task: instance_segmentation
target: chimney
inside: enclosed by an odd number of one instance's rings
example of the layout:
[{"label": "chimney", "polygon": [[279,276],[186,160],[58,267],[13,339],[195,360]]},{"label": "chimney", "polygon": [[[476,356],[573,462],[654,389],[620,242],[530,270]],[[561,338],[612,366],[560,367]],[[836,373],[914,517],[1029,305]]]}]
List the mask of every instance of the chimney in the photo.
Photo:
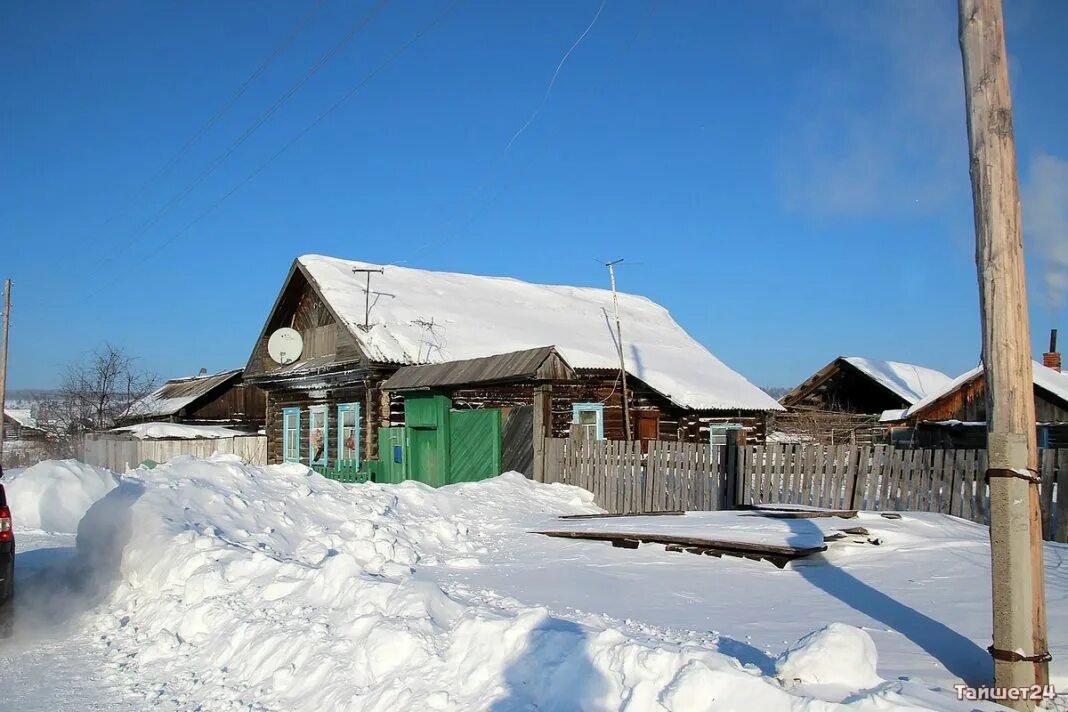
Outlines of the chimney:
[{"label": "chimney", "polygon": [[1057,350],[1056,339],[1057,341],[1057,330],[1052,328],[1051,332],[1049,352],[1043,354],[1043,365],[1059,372],[1061,371],[1061,355]]},{"label": "chimney", "polygon": [[207,369],[202,367],[199,371],[198,376],[198,377],[202,377],[207,375]]}]

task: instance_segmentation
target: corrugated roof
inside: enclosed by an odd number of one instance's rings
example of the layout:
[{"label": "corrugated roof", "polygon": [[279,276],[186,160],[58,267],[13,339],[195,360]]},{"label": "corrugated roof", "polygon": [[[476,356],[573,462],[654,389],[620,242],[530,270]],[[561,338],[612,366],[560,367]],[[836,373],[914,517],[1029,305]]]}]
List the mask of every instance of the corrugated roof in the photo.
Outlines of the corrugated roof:
[{"label": "corrugated roof", "polygon": [[143,417],[172,416],[218,387],[241,374],[243,369],[237,369],[204,376],[179,378],[168,381],[159,389],[132,404],[127,417]]},{"label": "corrugated roof", "polygon": [[[409,366],[401,368],[382,385],[385,390],[397,390],[497,382],[535,378],[565,378],[574,373],[556,353],[552,346],[537,348],[486,357],[453,361],[440,364]],[[546,364],[552,359],[558,359],[558,364]],[[548,365],[547,371],[557,371],[551,374],[542,370]]]}]

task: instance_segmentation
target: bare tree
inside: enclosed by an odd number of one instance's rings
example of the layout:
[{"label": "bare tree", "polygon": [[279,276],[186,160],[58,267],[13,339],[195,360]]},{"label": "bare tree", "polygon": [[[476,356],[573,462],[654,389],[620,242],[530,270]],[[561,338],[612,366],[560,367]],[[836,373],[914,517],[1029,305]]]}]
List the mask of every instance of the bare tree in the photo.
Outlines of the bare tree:
[{"label": "bare tree", "polygon": [[61,438],[69,438],[84,432],[112,427],[118,419],[127,414],[132,404],[155,389],[158,379],[155,374],[139,366],[137,358],[129,355],[120,347],[107,343],[85,356],[84,360],[67,366],[62,384],[54,396],[43,403],[41,409],[52,431]]}]

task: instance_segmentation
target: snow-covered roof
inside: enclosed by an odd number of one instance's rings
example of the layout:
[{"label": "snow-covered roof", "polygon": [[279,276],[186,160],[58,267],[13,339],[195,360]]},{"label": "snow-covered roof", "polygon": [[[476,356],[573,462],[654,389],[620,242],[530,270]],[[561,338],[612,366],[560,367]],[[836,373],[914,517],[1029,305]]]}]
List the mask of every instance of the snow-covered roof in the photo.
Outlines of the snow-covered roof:
[{"label": "snow-covered roof", "polygon": [[137,439],[166,439],[170,438],[191,439],[206,438],[210,439],[227,438],[246,435],[247,433],[220,426],[198,426],[159,422],[150,422],[116,428],[112,431],[126,433]]},{"label": "snow-covered roof", "polygon": [[5,408],[3,411],[5,418],[10,419],[23,428],[38,428],[36,419],[32,417],[30,408]]},{"label": "snow-covered roof", "polygon": [[940,390],[952,381],[951,377],[937,370],[902,362],[880,360],[861,357],[851,356],[843,359],[911,404],[917,403],[929,394]]},{"label": "snow-covered roof", "polygon": [[[619,359],[615,338],[611,291],[601,289],[533,284],[514,279],[432,271],[365,263],[309,254],[297,261],[370,360],[389,363],[418,364],[477,358],[553,345],[573,369],[618,369]],[[626,370],[679,405],[695,409],[783,410],[775,400],[719,360],[683,330],[661,306],[639,295],[619,294]],[[372,304],[369,330],[360,329],[365,317],[365,277],[353,273],[353,269],[384,269],[371,277]]]},{"label": "snow-covered roof", "polygon": [[[1036,361],[1032,362],[1034,384],[1068,403],[1068,374],[1051,369]],[[899,419],[905,419],[911,417],[980,375],[983,371],[982,364],[962,374],[948,383],[940,389],[931,393],[905,410]]]},{"label": "snow-covered roof", "polygon": [[162,387],[133,403],[130,407],[127,417],[160,417],[174,415],[215,388],[241,373],[241,368],[203,376],[177,378],[166,382]]}]

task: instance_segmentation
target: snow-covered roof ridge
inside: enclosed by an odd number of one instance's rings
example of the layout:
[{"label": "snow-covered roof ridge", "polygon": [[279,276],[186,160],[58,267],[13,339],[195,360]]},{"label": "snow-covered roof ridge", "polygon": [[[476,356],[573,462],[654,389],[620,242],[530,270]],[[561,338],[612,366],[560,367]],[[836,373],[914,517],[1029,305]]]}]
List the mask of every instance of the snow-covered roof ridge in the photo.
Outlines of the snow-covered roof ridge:
[{"label": "snow-covered roof ridge", "polygon": [[[344,324],[367,357],[375,361],[405,364],[423,364],[484,357],[552,345],[571,366],[578,369],[610,369],[619,367],[612,315],[612,292],[604,289],[528,283],[514,278],[482,276],[367,263],[311,254],[298,257],[298,262],[330,308]],[[679,326],[664,307],[643,296],[619,293],[626,370],[681,406],[696,409],[782,410],[780,404],[723,363]],[[362,329],[365,313],[365,277],[353,273],[354,269],[385,270],[371,277],[370,329]]]},{"label": "snow-covered roof ridge", "polygon": [[908,363],[893,361],[887,361],[855,356],[848,356],[843,359],[911,404],[915,404],[931,393],[939,391],[953,380],[950,376],[937,370]]},{"label": "snow-covered roof ridge", "polygon": [[[1068,374],[1048,368],[1038,361],[1032,362],[1034,384],[1067,402],[1068,402]],[[981,375],[983,371],[983,366],[979,365],[952,380],[939,390],[931,393],[905,410],[901,419],[911,417],[960,387],[962,385]]]}]

